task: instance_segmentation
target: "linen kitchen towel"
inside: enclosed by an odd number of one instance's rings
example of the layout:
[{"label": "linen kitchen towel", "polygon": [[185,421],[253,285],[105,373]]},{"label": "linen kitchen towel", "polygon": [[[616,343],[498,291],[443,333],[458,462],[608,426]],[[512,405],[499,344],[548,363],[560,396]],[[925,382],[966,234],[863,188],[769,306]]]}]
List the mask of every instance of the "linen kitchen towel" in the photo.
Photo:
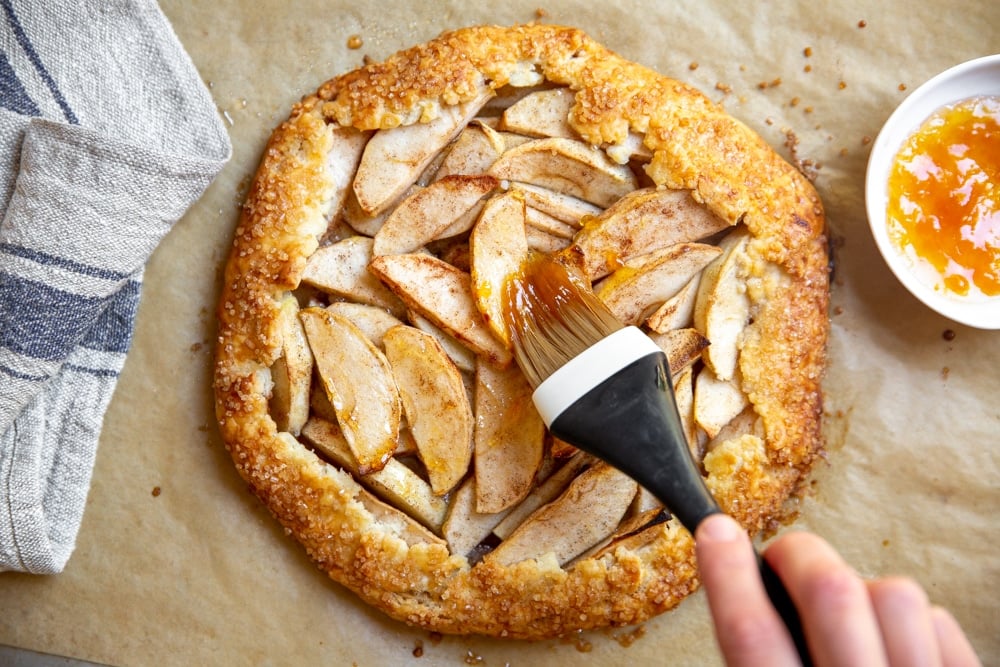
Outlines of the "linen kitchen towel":
[{"label": "linen kitchen towel", "polygon": [[232,148],[211,96],[158,6],[151,0],[0,0],[0,405],[0,569],[52,574],[63,570],[74,547],[90,483],[101,423],[130,343],[144,265],[160,239],[202,193],[229,158]]}]

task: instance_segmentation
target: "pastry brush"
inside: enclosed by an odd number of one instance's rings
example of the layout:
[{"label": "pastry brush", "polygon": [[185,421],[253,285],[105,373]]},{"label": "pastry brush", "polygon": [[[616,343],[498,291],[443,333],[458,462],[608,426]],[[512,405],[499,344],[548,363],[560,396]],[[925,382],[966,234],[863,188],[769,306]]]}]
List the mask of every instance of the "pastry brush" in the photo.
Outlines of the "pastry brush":
[{"label": "pastry brush", "polygon": [[[693,536],[702,519],[722,511],[709,491],[689,450],[675,400],[666,354],[636,326],[624,326],[596,296],[569,253],[558,259],[541,255],[531,257],[504,285],[504,323],[510,336],[516,361],[534,389],[533,400],[542,418],[553,435],[615,466],[656,496]],[[767,594],[789,631],[804,665],[811,665],[798,613],[782,583],[759,553],[757,559]]]}]

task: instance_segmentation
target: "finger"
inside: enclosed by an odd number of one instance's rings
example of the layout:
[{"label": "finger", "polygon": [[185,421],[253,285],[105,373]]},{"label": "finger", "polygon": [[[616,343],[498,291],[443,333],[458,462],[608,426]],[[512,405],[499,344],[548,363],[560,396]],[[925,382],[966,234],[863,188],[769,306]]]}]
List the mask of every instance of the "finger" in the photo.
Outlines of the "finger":
[{"label": "finger", "polygon": [[703,521],[696,531],[696,546],[699,570],[706,592],[719,646],[728,665],[741,667],[799,665],[795,648],[780,618],[768,600],[760,578],[755,554],[747,534],[735,521],[724,515],[713,515]]},{"label": "finger", "polygon": [[913,580],[902,578],[887,578],[868,583],[868,589],[882,633],[882,639],[890,665],[905,665],[909,667],[940,667],[942,664],[930,612],[931,608],[924,590]]},{"label": "finger", "polygon": [[887,664],[876,615],[865,584],[830,545],[817,536],[807,533],[789,533],[772,544],[766,551],[767,559],[784,583],[801,615],[807,642],[817,665],[869,665],[874,667]]},{"label": "finger", "polygon": [[955,619],[947,610],[934,606],[931,610],[931,619],[937,639],[942,658],[942,664],[946,667],[981,667],[981,663],[968,639]]}]

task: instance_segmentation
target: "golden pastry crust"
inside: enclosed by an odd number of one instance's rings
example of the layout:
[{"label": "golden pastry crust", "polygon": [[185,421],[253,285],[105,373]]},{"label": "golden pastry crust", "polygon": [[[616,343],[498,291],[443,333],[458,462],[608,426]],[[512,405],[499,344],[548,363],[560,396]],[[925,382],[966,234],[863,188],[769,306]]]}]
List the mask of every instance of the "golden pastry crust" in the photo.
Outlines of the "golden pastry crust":
[{"label": "golden pastry crust", "polygon": [[487,559],[471,566],[465,557],[451,554],[441,538],[393,520],[392,514],[349,475],[324,461],[288,433],[279,433],[269,413],[270,367],[280,354],[279,302],[299,285],[302,271],[326,229],[333,186],[326,157],[331,145],[331,124],[370,131],[434,119],[443,107],[472,99],[484,84],[492,88],[548,81],[577,91],[569,123],[585,140],[595,145],[621,144],[630,131],[640,133],[653,156],[645,170],[655,185],[691,190],[694,198],[731,224],[743,222],[752,234],[744,275],[751,304],[751,321],[744,333],[739,364],[744,390],[762,420],[765,438],[741,437],[711,452],[704,462],[709,485],[722,506],[754,534],[783,518],[785,501],[799,493],[820,448],[820,386],[827,326],[828,278],[822,205],[808,181],[755,134],[692,88],[625,60],[574,29],[544,25],[463,28],[330,81],[294,107],[289,118],[271,136],[241,214],[218,307],[219,337],[214,384],[221,435],[243,479],[320,567],[370,604],[405,622],[441,632],[532,638],[550,637],[589,628],[637,623],[673,607],[697,587],[692,538],[672,521],[653,528],[655,539],[627,540],[596,558],[580,560],[567,569],[542,558],[501,567]]}]

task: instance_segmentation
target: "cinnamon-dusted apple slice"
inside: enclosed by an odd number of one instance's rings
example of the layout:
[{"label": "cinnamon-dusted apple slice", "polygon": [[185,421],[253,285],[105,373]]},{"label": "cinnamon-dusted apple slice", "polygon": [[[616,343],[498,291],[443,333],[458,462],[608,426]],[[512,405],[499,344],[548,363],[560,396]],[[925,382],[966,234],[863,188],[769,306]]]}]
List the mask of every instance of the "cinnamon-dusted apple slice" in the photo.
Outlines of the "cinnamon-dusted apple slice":
[{"label": "cinnamon-dusted apple slice", "polygon": [[379,349],[349,319],[321,308],[307,308],[299,314],[325,390],[336,411],[339,425],[358,464],[360,474],[366,474],[383,468],[395,450],[401,416],[400,400],[388,361]]},{"label": "cinnamon-dusted apple slice", "polygon": [[574,238],[576,231],[574,227],[544,212],[529,206],[525,211],[525,221],[527,225],[541,231],[556,237],[570,240]]},{"label": "cinnamon-dusted apple slice", "polygon": [[478,223],[473,230],[470,239],[472,288],[476,304],[486,323],[497,339],[509,346],[509,337],[503,319],[503,287],[508,277],[516,273],[528,254],[528,246],[525,234],[525,205],[523,199],[514,193],[508,192],[490,199],[485,205]]},{"label": "cinnamon-dusted apple slice", "polygon": [[432,490],[436,496],[443,496],[459,483],[468,470],[472,455],[473,417],[460,373],[434,337],[413,327],[402,325],[388,331],[383,339],[386,356],[391,366],[409,427],[417,446],[418,455],[426,469]]},{"label": "cinnamon-dusted apple slice", "polygon": [[626,164],[632,160],[636,160],[640,162],[648,162],[652,157],[652,152],[644,144],[645,135],[634,132],[629,132],[623,143],[603,146],[604,150],[613,161],[619,164]]},{"label": "cinnamon-dusted apple slice", "polygon": [[376,214],[370,214],[362,209],[352,189],[348,193],[343,208],[342,219],[349,227],[359,234],[371,237],[375,236],[394,209],[395,205],[421,190],[423,186],[416,184],[407,189],[393,205]]},{"label": "cinnamon-dusted apple slice", "polygon": [[302,436],[320,452],[338,466],[358,477],[359,481],[389,503],[404,510],[408,514],[433,530],[438,531],[443,523],[447,509],[446,502],[434,494],[427,482],[405,465],[391,458],[382,469],[368,474],[362,474],[342,430],[334,423],[313,416],[302,429]]},{"label": "cinnamon-dusted apple slice", "polygon": [[664,333],[671,330],[692,326],[695,303],[701,278],[700,272],[692,278],[680,291],[661,305],[646,321],[646,326],[656,333]]},{"label": "cinnamon-dusted apple slice", "polygon": [[694,392],[694,416],[697,423],[707,433],[709,438],[713,438],[735,417],[749,405],[749,400],[740,387],[736,377],[721,381],[710,368],[704,367],[696,377]]},{"label": "cinnamon-dusted apple slice", "polygon": [[622,323],[637,325],[665,301],[673,296],[708,264],[722,252],[715,246],[697,243],[679,243],[629,261],[595,286],[595,292]]},{"label": "cinnamon-dusted apple slice", "polygon": [[729,227],[729,223],[713,214],[705,207],[695,202],[688,191],[653,188],[646,188],[629,193],[597,217],[580,232],[575,242],[583,251],[587,259],[586,271],[591,280],[596,280],[612,272],[630,259],[674,244],[700,240]]},{"label": "cinnamon-dusted apple slice", "polygon": [[525,231],[526,239],[529,249],[548,254],[553,254],[566,249],[572,244],[572,240],[556,236],[531,226],[526,226]]},{"label": "cinnamon-dusted apple slice", "polygon": [[700,462],[704,455],[697,431],[697,423],[694,416],[694,375],[692,367],[688,367],[677,373],[673,373],[672,382],[674,390],[675,401],[681,421],[681,425],[689,448],[695,461]]},{"label": "cinnamon-dusted apple slice", "polygon": [[438,234],[437,239],[450,239],[464,234],[473,228],[477,222],[485,205],[486,199],[477,202],[463,214]]},{"label": "cinnamon-dusted apple slice", "polygon": [[521,193],[528,207],[535,209],[577,229],[581,228],[584,221],[600,215],[604,209],[581,199],[546,188],[522,182],[510,182],[510,190]]},{"label": "cinnamon-dusted apple slice", "polygon": [[[581,558],[599,558],[612,553],[620,546],[627,545],[630,550],[636,550],[657,538],[663,524],[670,519],[670,515],[664,511],[662,504],[652,503],[650,506],[623,520],[613,534],[581,555]],[[646,491],[640,488],[640,493]]]},{"label": "cinnamon-dusted apple slice", "polygon": [[378,276],[410,307],[453,336],[475,352],[500,365],[505,365],[512,360],[511,352],[493,335],[476,307],[472,293],[472,283],[470,275],[435,257],[423,254],[405,254],[375,257],[369,268]]},{"label": "cinnamon-dusted apple slice", "polygon": [[639,184],[635,175],[627,166],[615,164],[599,149],[592,148],[579,141],[557,137],[552,137],[528,142],[506,151],[491,168],[488,173],[500,179],[525,182],[544,187],[579,198],[601,207],[607,207],[636,188]]},{"label": "cinnamon-dusted apple slice", "polygon": [[366,146],[354,179],[353,188],[360,206],[370,214],[377,214],[386,208],[413,184],[438,153],[444,148],[479,111],[493,94],[484,84],[476,98],[459,105],[442,107],[439,117],[425,123],[420,122],[390,129],[379,130],[371,138]]},{"label": "cinnamon-dusted apple slice", "polygon": [[294,296],[288,295],[281,300],[279,315],[279,327],[281,338],[281,355],[274,363],[271,370],[274,387],[272,401],[272,414],[279,430],[298,435],[309,416],[311,385],[313,369],[313,357],[298,317],[299,309],[298,303]]},{"label": "cinnamon-dusted apple slice", "polygon": [[334,302],[326,306],[326,310],[340,315],[353,322],[366,336],[375,345],[381,348],[383,338],[386,332],[393,327],[403,324],[402,321],[384,309],[374,306],[344,301],[342,302]]},{"label": "cinnamon-dusted apple slice", "polygon": [[343,207],[350,192],[354,176],[365,147],[372,133],[365,131],[360,131],[351,127],[342,127],[332,124],[330,128],[332,143],[326,159],[327,170],[333,187],[332,195],[328,203],[328,218],[332,218]]},{"label": "cinnamon-dusted apple slice", "polygon": [[701,357],[704,350],[710,345],[710,341],[697,330],[693,328],[687,328],[669,331],[663,334],[651,334],[650,337],[666,354],[671,375],[675,376],[689,368]]},{"label": "cinnamon-dusted apple slice", "polygon": [[713,343],[704,353],[705,363],[715,374],[720,381],[728,381],[734,378],[739,352],[739,339],[750,317],[750,302],[743,273],[750,260],[746,252],[751,235],[745,227],[740,227],[724,238],[720,244],[723,253],[706,267],[702,275],[694,311],[694,325]]},{"label": "cinnamon-dusted apple slice", "polygon": [[[311,410],[310,417],[316,417],[335,424],[339,421],[336,411],[325,392],[322,388],[314,388],[310,396],[310,406]],[[417,452],[415,442],[403,418],[401,421],[396,446],[392,453],[393,457],[416,456]]]},{"label": "cinnamon-dusted apple slice", "polygon": [[454,223],[465,215],[485,196],[498,186],[498,181],[490,175],[451,175],[438,180],[403,200],[386,219],[374,237],[373,255],[400,254],[414,252],[430,241],[437,238]]},{"label": "cinnamon-dusted apple slice", "polygon": [[476,368],[476,358],[473,352],[449,334],[415,311],[410,310],[407,317],[410,323],[415,327],[434,337],[451,360],[460,371],[474,372]]},{"label": "cinnamon-dusted apple slice", "polygon": [[736,439],[748,434],[763,439],[765,435],[762,421],[752,406],[748,406],[725,425],[706,445],[706,452],[710,451],[729,440]]},{"label": "cinnamon-dusted apple slice", "polygon": [[503,565],[510,565],[526,559],[538,559],[552,552],[559,564],[563,565],[612,534],[631,504],[638,487],[635,481],[611,466],[602,462],[581,473],[559,498],[535,512],[492,552],[485,557],[488,561]]},{"label": "cinnamon-dusted apple slice", "polygon": [[507,539],[524,520],[540,508],[556,499],[568,486],[576,476],[589,466],[595,464],[595,459],[587,454],[578,451],[547,477],[537,486],[494,528],[493,533],[501,539]]},{"label": "cinnamon-dusted apple slice", "polygon": [[443,159],[435,175],[435,181],[444,177],[457,174],[474,175],[485,173],[506,149],[506,145],[503,136],[494,129],[478,121],[472,121],[460,134]]},{"label": "cinnamon-dusted apple slice", "polygon": [[368,266],[373,256],[373,239],[362,236],[353,236],[330,245],[318,248],[309,258],[302,275],[302,281],[337,296],[350,298],[358,302],[383,308],[400,318],[405,312],[402,302],[374,276],[368,271]]},{"label": "cinnamon-dusted apple slice", "polygon": [[470,476],[452,495],[446,517],[442,527],[442,534],[447,542],[452,553],[467,556],[482,542],[489,536],[495,526],[507,516],[508,512],[482,513],[476,510],[476,479]]},{"label": "cinnamon-dusted apple slice", "polygon": [[511,507],[525,498],[530,491],[542,462],[544,450],[545,426],[532,401],[532,389],[520,369],[513,365],[503,370],[494,369],[489,364],[479,364],[476,375],[475,401],[474,462],[477,496],[477,512],[496,513]]},{"label": "cinnamon-dusted apple slice", "polygon": [[527,95],[506,109],[501,118],[500,129],[538,137],[557,137],[578,139],[579,135],[570,127],[568,120],[570,112],[575,102],[575,95],[571,90],[564,88],[554,88],[555,89],[541,90]]}]

